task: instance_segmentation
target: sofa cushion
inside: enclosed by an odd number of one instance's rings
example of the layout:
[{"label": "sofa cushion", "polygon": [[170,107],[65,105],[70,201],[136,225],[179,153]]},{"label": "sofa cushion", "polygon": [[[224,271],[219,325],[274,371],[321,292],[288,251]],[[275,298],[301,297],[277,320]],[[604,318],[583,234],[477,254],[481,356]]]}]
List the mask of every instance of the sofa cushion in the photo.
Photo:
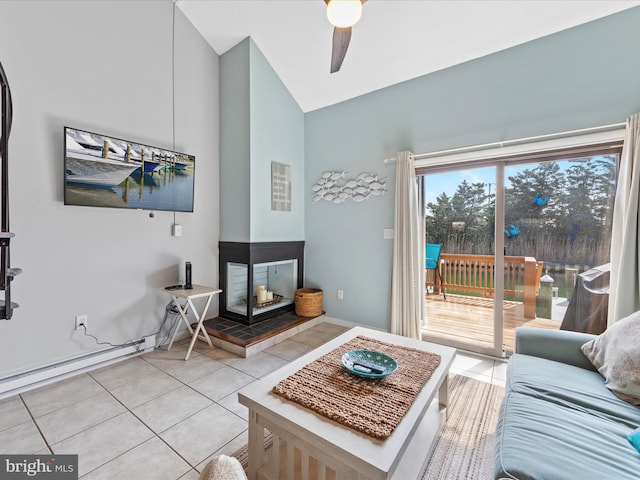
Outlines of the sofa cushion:
[{"label": "sofa cushion", "polygon": [[637,480],[640,469],[640,452],[636,451],[626,438],[631,431],[626,426],[573,409],[567,409],[559,404],[509,391],[503,401],[497,427],[494,472],[494,479],[547,480],[604,479]]},{"label": "sofa cushion", "polygon": [[565,330],[557,330],[529,327],[516,327],[515,353],[522,354],[544,358],[590,370],[596,371],[596,369],[583,353],[581,349],[582,345],[596,337],[595,335]]},{"label": "sofa cushion", "polygon": [[625,400],[636,405],[640,405],[640,310],[616,322],[600,335],[582,346],[582,351],[605,379],[605,385]]},{"label": "sofa cushion", "polygon": [[506,387],[508,391],[516,392],[534,397],[595,416],[624,424],[630,431],[640,425],[640,409],[620,399],[605,387],[603,377],[597,372],[576,367],[554,361],[528,355],[516,354],[510,358],[507,373]]}]

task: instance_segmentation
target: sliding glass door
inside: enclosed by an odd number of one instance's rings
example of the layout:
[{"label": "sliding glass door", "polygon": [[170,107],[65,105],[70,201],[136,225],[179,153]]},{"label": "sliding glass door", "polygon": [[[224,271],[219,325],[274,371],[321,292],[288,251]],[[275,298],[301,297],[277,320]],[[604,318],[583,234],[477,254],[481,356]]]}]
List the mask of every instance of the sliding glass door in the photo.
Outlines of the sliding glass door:
[{"label": "sliding glass door", "polygon": [[483,167],[471,168],[472,163],[445,168],[441,166],[423,174],[425,210],[425,246],[427,257],[435,251],[433,246],[440,246],[438,258],[426,263],[426,303],[422,338],[481,353],[507,356],[514,350],[515,328],[522,326],[600,333],[606,326],[609,272],[608,268],[616,171],[620,149],[598,146],[582,150],[483,162]]},{"label": "sliding glass door", "polygon": [[[424,175],[426,250],[426,313],[423,332],[429,337],[436,337],[446,343],[466,349],[479,350],[492,354],[495,344],[494,331],[495,205],[496,167],[485,167],[449,171]],[[439,247],[439,258],[433,258]]]},{"label": "sliding glass door", "polygon": [[505,266],[509,268],[510,278],[522,280],[505,285],[504,331],[505,345],[513,345],[514,329],[520,325],[543,328],[575,330],[601,333],[606,327],[611,229],[616,173],[617,154],[558,159],[541,163],[527,163],[505,167]]}]

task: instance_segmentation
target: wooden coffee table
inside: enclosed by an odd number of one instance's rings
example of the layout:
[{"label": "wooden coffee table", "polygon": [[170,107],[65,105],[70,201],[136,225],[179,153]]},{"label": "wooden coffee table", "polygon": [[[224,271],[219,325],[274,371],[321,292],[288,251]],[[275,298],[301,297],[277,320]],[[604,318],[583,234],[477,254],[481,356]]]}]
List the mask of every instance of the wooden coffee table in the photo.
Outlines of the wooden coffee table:
[{"label": "wooden coffee table", "polygon": [[[274,480],[288,478],[389,479],[404,480],[417,478],[427,464],[434,443],[446,419],[448,396],[448,373],[455,356],[455,349],[357,326],[240,391],[239,402],[249,408],[249,470],[249,480],[269,478]],[[441,356],[441,362],[391,436],[385,440],[377,440],[331,420],[270,392],[274,386],[309,363],[359,335],[362,335],[389,343],[436,353]],[[273,434],[273,447],[265,450],[265,428]]]}]

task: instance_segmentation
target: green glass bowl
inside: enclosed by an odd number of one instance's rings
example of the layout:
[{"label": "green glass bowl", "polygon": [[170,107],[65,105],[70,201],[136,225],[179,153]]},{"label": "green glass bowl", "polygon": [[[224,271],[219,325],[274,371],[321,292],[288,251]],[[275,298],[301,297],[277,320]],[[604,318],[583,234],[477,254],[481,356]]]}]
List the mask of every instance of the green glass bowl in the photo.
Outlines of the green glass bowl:
[{"label": "green glass bowl", "polygon": [[[360,377],[376,379],[383,378],[393,373],[398,367],[397,362],[391,357],[383,353],[369,350],[353,350],[344,354],[341,359],[343,366],[352,373]],[[359,362],[372,363],[383,368],[383,373],[377,373],[368,368],[358,364]]]}]

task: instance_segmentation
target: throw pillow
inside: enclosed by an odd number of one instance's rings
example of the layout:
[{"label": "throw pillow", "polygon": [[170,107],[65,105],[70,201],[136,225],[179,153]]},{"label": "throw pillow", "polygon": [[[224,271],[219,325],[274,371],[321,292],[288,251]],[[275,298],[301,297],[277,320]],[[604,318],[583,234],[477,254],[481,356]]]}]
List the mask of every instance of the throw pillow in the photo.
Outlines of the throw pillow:
[{"label": "throw pillow", "polygon": [[248,480],[240,462],[236,458],[223,455],[219,455],[210,461],[205,467],[201,473],[199,480]]},{"label": "throw pillow", "polygon": [[581,349],[584,354],[604,378],[606,386],[622,399],[635,405],[640,405],[640,310],[616,322],[600,335],[594,339],[582,345]]},{"label": "throw pillow", "polygon": [[640,428],[635,429],[632,433],[627,436],[628,440],[640,453]]}]

